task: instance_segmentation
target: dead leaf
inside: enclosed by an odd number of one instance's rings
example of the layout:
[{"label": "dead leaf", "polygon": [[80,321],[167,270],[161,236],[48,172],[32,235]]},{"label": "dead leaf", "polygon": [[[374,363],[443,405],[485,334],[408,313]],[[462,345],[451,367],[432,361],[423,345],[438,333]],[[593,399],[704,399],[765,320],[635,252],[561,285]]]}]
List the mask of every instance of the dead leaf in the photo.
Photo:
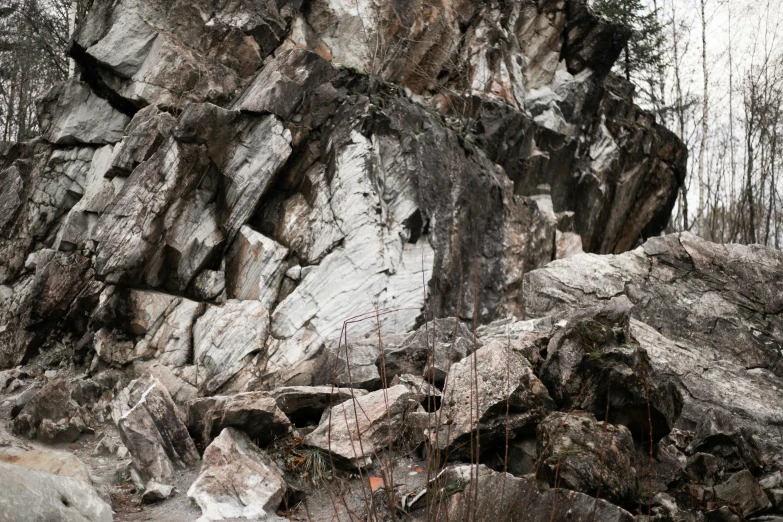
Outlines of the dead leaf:
[{"label": "dead leaf", "polygon": [[370,477],[369,481],[371,490],[373,492],[377,491],[380,488],[384,486],[384,482],[382,478],[380,477]]}]

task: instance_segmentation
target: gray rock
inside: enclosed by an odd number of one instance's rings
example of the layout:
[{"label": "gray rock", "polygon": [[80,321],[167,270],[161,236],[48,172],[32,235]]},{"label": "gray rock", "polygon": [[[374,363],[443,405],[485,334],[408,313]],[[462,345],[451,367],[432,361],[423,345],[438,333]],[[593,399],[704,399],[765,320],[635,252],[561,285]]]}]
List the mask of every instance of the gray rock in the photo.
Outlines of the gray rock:
[{"label": "gray rock", "polygon": [[0,462],[0,480],[4,486],[0,490],[0,522],[35,522],[43,520],[58,520],[78,522],[112,522],[112,508],[100,498],[92,487],[79,480],[24,468]]},{"label": "gray rock", "polygon": [[109,283],[150,281],[158,283],[163,276],[159,272],[162,260],[154,259],[165,240],[164,231],[157,220],[148,216],[164,216],[178,202],[182,202],[189,193],[194,191],[204,171],[208,169],[209,161],[198,147],[181,144],[169,137],[150,159],[137,167],[128,178],[120,192],[100,217],[96,226],[95,237],[99,242],[95,265],[97,275]]},{"label": "gray rock", "polygon": [[244,114],[237,111],[229,111],[210,104],[192,104],[187,107],[180,116],[173,133],[177,140],[185,143],[202,145],[222,176],[216,183],[223,189],[217,218],[219,227],[229,242],[233,239],[243,225],[249,220],[275,176],[291,154],[291,133],[277,117],[270,115],[265,116]]},{"label": "gray rock", "polygon": [[322,419],[317,429],[305,437],[304,444],[331,452],[335,459],[335,463],[348,468],[365,468],[373,462],[373,456],[404,436],[405,416],[419,405],[415,395],[407,386],[398,385],[346,401],[332,408],[331,412]]},{"label": "gray rock", "polygon": [[409,374],[402,374],[394,377],[391,382],[391,386],[400,385],[404,385],[413,390],[422,406],[429,411],[433,411],[440,408],[442,395],[441,391],[435,386],[422,377]]},{"label": "gray rock", "polygon": [[775,471],[759,479],[759,483],[764,489],[783,488],[783,472],[779,471]]},{"label": "gray rock", "polygon": [[135,470],[145,484],[150,480],[163,484],[171,483],[177,471],[195,465],[199,459],[195,446],[185,426],[179,418],[176,407],[167,390],[155,377],[148,376],[131,382],[116,399],[112,415],[119,431],[123,443],[130,453]]},{"label": "gray rock", "polygon": [[[776,488],[774,489],[766,490],[768,495],[776,509],[779,512],[783,511],[783,488]],[[773,521],[771,522],[782,522],[780,521]],[[782,516],[777,518],[783,518]]]},{"label": "gray rock", "polygon": [[118,194],[100,217],[95,228],[95,239],[99,241],[96,263],[97,275],[109,282],[145,283],[154,286],[166,286],[177,291],[184,291],[192,280],[210,261],[224,241],[230,241],[250,216],[274,174],[290,154],[290,134],[274,116],[248,116],[209,105],[192,104],[182,113],[173,131],[147,160],[134,169]]},{"label": "gray rock", "polygon": [[124,129],[130,120],[128,116],[112,107],[108,101],[98,96],[85,84],[74,79],[70,79],[63,83],[55,86],[37,103],[38,117],[44,139],[57,145],[96,144],[116,143],[122,139]]},{"label": "gray rock", "polygon": [[[113,153],[113,147],[110,145],[94,149],[94,154],[89,154],[89,149],[84,149],[83,157],[85,161],[79,171],[72,170],[73,174],[77,174],[68,190],[73,190],[80,199],[72,207],[66,206],[64,210],[70,209],[63,219],[53,246],[54,250],[69,251],[79,250],[86,251],[91,251],[96,227],[99,214],[105,211],[108,205],[121,189],[125,180],[121,178],[110,179],[106,177]],[[76,161],[70,160],[69,171],[77,165]]]},{"label": "gray rock", "polygon": [[75,59],[84,67],[91,68],[96,60],[103,66],[95,72],[95,83],[110,86],[117,103],[129,109],[155,104],[176,109],[195,101],[223,102],[261,66],[263,60],[280,42],[285,35],[287,24],[274,2],[231,4],[214,13],[209,2],[164,4],[154,0],[136,0],[119,4],[101,5],[89,10],[75,37]]},{"label": "gray rock", "polygon": [[377,339],[373,342],[360,342],[330,346],[319,363],[318,373],[316,380],[318,384],[333,384],[337,386],[360,388],[370,390],[376,390],[382,386],[381,376],[377,364],[380,351],[377,344]]},{"label": "gray rock", "polygon": [[46,443],[74,442],[82,432],[90,431],[83,419],[88,415],[71,397],[71,389],[66,378],[62,376],[54,379],[42,387],[24,406],[14,420],[13,429],[15,433],[31,439],[38,439]]},{"label": "gray rock", "polygon": [[246,392],[235,395],[206,397],[194,400],[189,404],[188,417],[189,430],[205,445],[220,434],[223,429],[229,427],[240,429],[259,445],[265,447],[288,434],[291,430],[291,423],[282,410],[278,407],[276,398],[268,392]]},{"label": "gray rock", "polygon": [[149,504],[165,500],[173,496],[175,490],[173,486],[156,483],[154,480],[150,480],[145,486],[142,496],[142,502]]},{"label": "gray rock", "polygon": [[27,385],[23,390],[19,391],[18,390],[23,386],[22,381],[12,381],[9,387],[16,385],[17,390],[7,390],[10,391],[18,391],[16,394],[11,396],[7,401],[12,404],[10,413],[12,418],[16,418],[30,400],[40,391],[41,387],[40,383],[34,383]]},{"label": "gray rock", "polygon": [[715,465],[722,471],[738,471],[746,468],[756,473],[760,472],[764,467],[761,452],[752,429],[737,426],[730,416],[720,410],[715,409],[707,412],[696,428],[693,438],[686,451],[693,453],[697,451],[712,454],[716,459]]},{"label": "gray rock", "polygon": [[13,440],[11,443],[5,442],[6,446],[0,448],[0,461],[17,466],[58,476],[72,478],[92,486],[93,480],[87,465],[76,456],[68,452],[46,449],[32,449],[22,444],[14,444]]},{"label": "gray rock", "polygon": [[724,482],[714,487],[715,496],[719,499],[735,506],[739,509],[743,516],[747,517],[759,514],[772,508],[772,504],[757,481],[748,470],[744,470],[731,476]]},{"label": "gray rock", "polygon": [[438,414],[438,425],[430,435],[430,443],[435,447],[455,455],[462,455],[471,447],[468,440],[478,432],[482,446],[490,447],[501,437],[505,437],[507,428],[512,433],[526,430],[531,433],[534,428],[555,406],[545,387],[535,375],[527,359],[505,343],[495,341],[484,346],[468,357],[453,365],[447,377],[443,392],[442,406]]},{"label": "gray rock", "polygon": [[685,469],[690,479],[696,483],[703,484],[704,486],[711,487],[715,485],[717,481],[718,474],[722,471],[719,465],[717,458],[713,455],[706,453],[696,453],[688,458]]},{"label": "gray rock", "polygon": [[291,421],[295,425],[299,426],[319,421],[324,411],[354,397],[360,397],[366,395],[368,391],[360,389],[340,388],[329,386],[290,386],[277,388],[272,393],[278,407]]},{"label": "gray rock", "polygon": [[42,345],[54,347],[63,336],[63,327],[79,336],[83,335],[86,324],[85,316],[89,315],[102,285],[91,280],[93,276],[89,258],[77,252],[64,253],[42,248],[38,253],[38,263],[34,274],[22,277],[15,283],[13,296],[0,307],[0,321],[3,325],[0,335],[0,367],[16,366],[26,358],[35,356]]},{"label": "gray rock", "polygon": [[328,82],[333,74],[333,69],[328,62],[316,54],[302,49],[290,49],[282,52],[263,68],[233,104],[232,108],[244,111],[272,113],[283,119],[289,119],[307,94],[322,84]]},{"label": "gray rock", "polygon": [[651,362],[648,353],[631,337],[630,318],[632,304],[624,295],[573,315],[557,325],[547,348],[547,357],[540,374],[542,380],[552,392],[555,400],[563,410],[582,409],[604,418],[608,409],[610,422],[627,426],[639,437],[650,437],[650,430],[656,439],[667,435],[679,417],[682,406],[681,394],[672,383],[650,371]]},{"label": "gray rock", "polygon": [[104,362],[111,365],[120,366],[124,365],[130,362],[135,358],[134,352],[134,344],[130,341],[119,341],[113,333],[108,328],[102,328],[97,331],[93,337],[93,349],[97,357]]},{"label": "gray rock", "polygon": [[266,309],[271,309],[275,303],[286,268],[284,261],[288,253],[288,249],[272,240],[244,225],[240,230],[233,244],[228,253],[226,261],[226,290],[228,299],[251,300],[258,300]]},{"label": "gray rock", "polygon": [[192,362],[192,351],[191,340],[194,333],[194,323],[205,311],[205,305],[188,299],[160,292],[137,290],[131,290],[119,297],[124,301],[118,305],[127,311],[130,322],[126,327],[134,335],[141,338],[135,343],[133,358],[154,359],[163,365],[175,368],[186,366]]},{"label": "gray rock", "polygon": [[156,105],[151,105],[137,112],[125,128],[122,140],[114,149],[111,166],[106,177],[127,176],[141,163],[149,159],[160,146],[176,124],[176,119],[170,114],[160,110]]},{"label": "gray rock", "polygon": [[188,496],[196,502],[202,511],[202,520],[209,521],[230,518],[258,518],[275,512],[281,503],[287,488],[282,472],[266,453],[254,445],[242,431],[227,427],[207,448],[204,453],[202,468],[197,478],[188,491]]},{"label": "gray rock", "polygon": [[[563,489],[548,489],[541,492],[535,484],[508,474],[493,471],[485,466],[458,465],[449,468],[434,481],[430,494],[434,505],[440,506],[437,510],[437,521],[462,520],[469,517],[488,522],[501,522],[505,520],[523,520],[533,522],[548,522],[552,520],[590,520],[594,514],[596,520],[611,522],[631,522],[635,519],[630,513],[602,499],[597,499],[581,493]],[[477,497],[478,503],[473,502]]]},{"label": "gray rock", "polygon": [[728,506],[724,506],[713,510],[705,512],[706,518],[709,522],[742,522],[742,518],[733,511]]},{"label": "gray rock", "polygon": [[[607,299],[624,294],[635,305],[631,310],[631,335],[648,354],[654,372],[670,376],[682,391],[683,411],[676,427],[693,430],[711,410],[720,409],[731,417],[736,426],[753,429],[772,440],[779,436],[772,427],[780,413],[770,406],[783,401],[783,381],[776,374],[778,355],[772,351],[779,343],[783,329],[779,312],[781,305],[778,295],[782,284],[783,254],[758,246],[714,245],[687,233],[651,239],[636,251],[614,256],[579,255],[565,260],[557,260],[545,268],[528,273],[525,282],[528,314],[533,317],[546,316],[573,309],[594,306]],[[738,352],[739,345],[747,347]]]},{"label": "gray rock", "polygon": [[208,301],[225,300],[225,273],[222,271],[208,270],[204,270],[195,277],[191,285],[193,295],[198,299],[204,301]]},{"label": "gray rock", "polygon": [[582,412],[566,413],[557,412],[548,416],[537,427],[537,449],[540,462],[536,476],[551,486],[556,486],[600,497],[616,503],[631,503],[638,498],[636,471],[632,465],[631,456],[634,444],[629,430],[623,426],[616,426],[603,422],[597,422],[592,414]]},{"label": "gray rock", "polygon": [[384,344],[384,360],[387,379],[403,374],[410,374],[429,377],[434,384],[442,385],[452,364],[463,359],[482,345],[481,341],[474,339],[471,330],[464,324],[453,318],[432,320],[405,338],[401,343]]},{"label": "gray rock", "polygon": [[258,301],[245,301],[229,300],[221,306],[208,305],[204,314],[198,317],[193,328],[193,356],[197,368],[199,388],[210,393],[215,393],[249,363],[248,358],[255,353],[263,350],[269,332],[269,319],[268,308]]},{"label": "gray rock", "polygon": [[504,344],[523,354],[534,369],[538,375],[544,362],[542,355],[545,356],[551,339],[556,318],[546,317],[539,319],[519,320],[513,317],[495,321],[487,325],[480,326],[477,330],[478,339],[484,344],[494,341]]}]

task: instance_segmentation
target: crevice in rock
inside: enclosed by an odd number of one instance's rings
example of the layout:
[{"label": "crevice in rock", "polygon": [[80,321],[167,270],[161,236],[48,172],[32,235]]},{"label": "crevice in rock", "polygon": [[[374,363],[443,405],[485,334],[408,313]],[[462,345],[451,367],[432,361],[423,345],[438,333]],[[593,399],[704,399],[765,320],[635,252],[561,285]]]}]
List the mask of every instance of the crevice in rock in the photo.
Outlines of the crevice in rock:
[{"label": "crevice in rock", "polygon": [[81,77],[90,87],[93,92],[98,96],[107,100],[112,107],[128,116],[132,117],[142,108],[133,102],[121,96],[108,86],[100,74],[104,67],[82,47],[74,40],[71,45],[69,52],[70,56],[81,66]]},{"label": "crevice in rock", "polygon": [[416,244],[421,236],[427,234],[429,226],[429,220],[425,223],[422,217],[421,209],[418,209],[403,222],[403,226],[410,231],[410,236],[407,243],[412,244]]}]

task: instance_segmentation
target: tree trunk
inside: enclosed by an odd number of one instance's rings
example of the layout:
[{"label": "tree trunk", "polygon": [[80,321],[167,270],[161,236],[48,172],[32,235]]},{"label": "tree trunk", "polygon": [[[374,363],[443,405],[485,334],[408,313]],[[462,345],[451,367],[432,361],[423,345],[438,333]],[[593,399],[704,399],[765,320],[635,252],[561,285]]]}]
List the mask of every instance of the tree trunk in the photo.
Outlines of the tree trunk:
[{"label": "tree trunk", "polygon": [[702,103],[702,128],[701,139],[699,149],[699,160],[698,172],[699,194],[697,218],[700,222],[704,218],[705,202],[705,194],[707,189],[707,185],[705,177],[705,168],[704,164],[707,140],[709,108],[709,98],[708,83],[709,79],[707,62],[706,39],[706,4],[707,0],[700,0],[701,13],[702,61],[703,82]]}]

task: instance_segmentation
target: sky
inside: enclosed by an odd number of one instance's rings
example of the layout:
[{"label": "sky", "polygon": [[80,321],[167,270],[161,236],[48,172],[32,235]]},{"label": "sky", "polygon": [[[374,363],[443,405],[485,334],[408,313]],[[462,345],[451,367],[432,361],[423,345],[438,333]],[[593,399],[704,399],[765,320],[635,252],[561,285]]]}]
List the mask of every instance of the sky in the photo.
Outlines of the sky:
[{"label": "sky", "polygon": [[[734,130],[735,163],[741,172],[743,157],[743,148],[741,143],[743,110],[742,83],[749,71],[764,69],[765,60],[783,57],[783,9],[776,0],[704,0],[706,19],[706,46],[709,96],[708,143],[705,158],[705,171],[710,175],[720,154],[725,154],[729,130]],[[669,23],[674,13],[680,37],[679,51],[681,56],[680,67],[684,97],[701,98],[703,90],[701,4],[702,0],[657,0],[660,18]],[[689,148],[689,171],[691,175],[688,201],[690,209],[695,209],[698,198],[698,187],[695,181],[701,132],[700,106],[696,116],[700,119],[689,122],[684,139]],[[666,77],[668,101],[674,100],[674,79],[671,67]],[[671,36],[673,27],[670,22],[665,31]],[[656,0],[647,0],[651,9]],[[674,122],[665,122],[672,128]]]}]

